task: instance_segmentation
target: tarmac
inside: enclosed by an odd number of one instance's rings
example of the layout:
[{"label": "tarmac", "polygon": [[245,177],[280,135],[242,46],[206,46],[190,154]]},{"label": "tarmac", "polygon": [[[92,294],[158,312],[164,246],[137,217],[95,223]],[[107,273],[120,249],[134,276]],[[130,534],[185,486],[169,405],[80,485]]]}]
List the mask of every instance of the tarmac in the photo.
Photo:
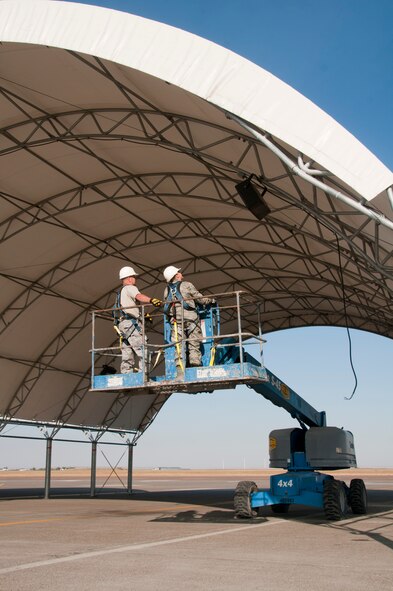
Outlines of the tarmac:
[{"label": "tarmac", "polygon": [[254,520],[234,520],[233,493],[238,480],[253,480],[261,487],[268,487],[269,470],[247,471],[138,470],[134,472],[133,493],[129,496],[126,489],[126,470],[111,471],[99,470],[97,477],[97,497],[90,498],[90,476],[87,470],[52,471],[51,499],[43,499],[44,475],[42,471],[0,472],[0,591],[76,590],[80,591],[123,590],[139,591],[230,590],[321,591],[342,590],[393,591],[393,470],[362,470],[341,471],[339,478],[349,483],[352,478],[364,478],[368,492],[369,509],[367,515],[352,515],[340,522],[326,522],[322,511],[306,507],[291,507],[288,515],[276,515],[265,507]]}]

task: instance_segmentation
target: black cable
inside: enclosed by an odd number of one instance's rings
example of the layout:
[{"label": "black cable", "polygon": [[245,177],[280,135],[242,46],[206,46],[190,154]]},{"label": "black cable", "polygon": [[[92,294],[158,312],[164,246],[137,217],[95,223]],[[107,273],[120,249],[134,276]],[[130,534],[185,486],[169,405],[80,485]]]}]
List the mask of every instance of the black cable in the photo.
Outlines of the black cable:
[{"label": "black cable", "polygon": [[345,290],[343,274],[341,259],[341,252],[338,237],[336,233],[337,248],[339,263],[339,269],[341,285],[342,293],[342,297],[344,312],[345,322],[347,333],[349,345],[349,358],[352,371],[354,376],[355,382],[354,388],[351,395],[348,397],[343,397],[347,400],[351,400],[354,395],[358,385],[358,381],[356,372],[353,364],[352,353],[352,345],[350,332],[348,324],[348,320],[346,304]]}]

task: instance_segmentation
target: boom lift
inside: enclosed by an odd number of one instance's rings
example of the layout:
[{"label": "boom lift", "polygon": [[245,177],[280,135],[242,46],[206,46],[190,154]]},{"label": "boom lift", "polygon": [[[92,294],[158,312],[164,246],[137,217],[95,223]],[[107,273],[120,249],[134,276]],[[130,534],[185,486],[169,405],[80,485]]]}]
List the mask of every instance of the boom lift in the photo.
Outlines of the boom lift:
[{"label": "boom lift", "polygon": [[[92,315],[92,362],[91,391],[123,391],[130,395],[181,392],[185,393],[210,392],[219,389],[235,387],[240,384],[246,385],[274,404],[283,408],[300,423],[300,427],[271,431],[269,438],[270,467],[284,469],[283,473],[271,476],[269,489],[259,489],[254,481],[242,481],[237,485],[234,498],[235,518],[255,518],[260,507],[271,506],[273,513],[287,513],[291,504],[307,505],[323,509],[327,520],[338,520],[345,517],[349,506],[354,514],[364,514],[367,510],[367,495],[363,479],[352,479],[349,488],[345,483],[319,471],[357,467],[352,433],[336,427],[326,426],[326,414],[315,409],[264,366],[262,352],[263,340],[261,326],[260,303],[244,292],[237,291],[212,296],[221,303],[198,308],[203,335],[201,367],[187,367],[187,338],[181,339],[174,343],[171,338],[173,332],[170,319],[164,314],[155,314],[153,318],[163,323],[164,345],[149,343],[145,338],[145,306],[141,306],[142,332],[144,354],[140,372],[127,374],[113,373],[96,375],[95,367],[98,361],[110,356],[113,363],[119,354],[119,346],[97,347],[98,334],[101,330],[102,320],[106,328],[112,319],[113,309],[94,311]],[[248,317],[258,318],[258,329],[255,334],[242,329]],[[176,358],[180,358],[184,373],[179,377],[176,370]],[[250,348],[259,350],[259,361],[250,353]],[[225,333],[221,332],[223,326],[230,329]]]}]

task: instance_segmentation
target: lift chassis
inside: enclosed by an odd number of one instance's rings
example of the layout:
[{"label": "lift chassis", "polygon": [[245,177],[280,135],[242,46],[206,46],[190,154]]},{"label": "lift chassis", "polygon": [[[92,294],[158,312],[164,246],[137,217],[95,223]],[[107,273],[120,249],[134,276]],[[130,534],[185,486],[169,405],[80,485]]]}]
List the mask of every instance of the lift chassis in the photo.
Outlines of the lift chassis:
[{"label": "lift chassis", "polygon": [[[200,367],[189,367],[187,355],[189,338],[173,339],[174,330],[169,318],[163,313],[154,317],[162,324],[163,345],[150,344],[145,337],[145,307],[141,306],[143,352],[142,365],[136,373],[122,374],[116,372],[95,374],[97,360],[109,355],[114,361],[118,347],[97,347],[97,321],[110,320],[112,309],[92,312],[92,391],[124,392],[132,396],[179,392],[192,394],[245,385],[274,404],[284,409],[300,423],[300,427],[271,431],[269,438],[270,467],[284,469],[283,473],[271,475],[269,489],[259,489],[254,481],[241,481],[236,488],[234,498],[235,518],[249,519],[256,517],[260,508],[270,506],[274,513],[287,513],[291,505],[305,505],[322,509],[328,520],[341,520],[350,508],[354,514],[364,514],[367,510],[367,496],[364,482],[360,479],[352,479],[349,485],[319,470],[336,470],[356,467],[356,457],[352,432],[326,425],[326,412],[319,412],[265,367],[262,355],[262,335],[259,304],[242,291],[214,295],[216,302],[213,306],[202,307],[198,312],[204,338],[200,345],[202,361]],[[244,319],[258,317],[258,330],[251,332],[243,329]],[[261,352],[259,361],[250,353],[250,344]],[[182,311],[176,334],[184,335]],[[161,360],[159,364],[150,362],[158,347],[156,358]]]},{"label": "lift chassis", "polygon": [[301,423],[301,428],[279,429],[271,432],[269,438],[270,468],[285,468],[286,472],[270,476],[270,489],[258,489],[256,483],[251,481],[241,481],[236,487],[234,499],[235,517],[244,519],[257,517],[259,508],[270,506],[273,512],[282,514],[288,512],[290,505],[306,505],[322,509],[327,520],[339,520],[345,517],[350,507],[353,514],[365,514],[367,510],[367,495],[363,479],[351,479],[350,486],[328,474],[323,474],[319,470],[335,470],[356,467],[356,460],[353,436],[351,432],[335,427],[326,426],[326,417],[324,412],[319,413],[266,369],[268,377],[267,382],[249,386],[275,404],[284,408]]},{"label": "lift chassis", "polygon": [[[353,514],[363,514],[367,512],[367,499],[366,490],[363,480],[355,478],[351,480],[349,488],[346,483],[330,475],[321,473],[319,469],[335,470],[356,466],[351,432],[333,427],[312,427],[308,430],[296,429],[287,429],[272,431],[269,438],[270,448],[270,467],[283,467],[284,462],[288,464],[285,472],[270,476],[270,489],[258,489],[256,483],[251,481],[241,481],[236,487],[234,499],[235,517],[247,519],[257,517],[259,508],[270,506],[273,512],[281,514],[287,513],[291,505],[305,505],[322,509],[327,520],[339,520],[345,517],[350,507]],[[280,447],[289,451],[289,457],[280,459],[275,452]],[[293,451],[301,448],[305,451]],[[342,457],[336,457],[339,453]]]}]

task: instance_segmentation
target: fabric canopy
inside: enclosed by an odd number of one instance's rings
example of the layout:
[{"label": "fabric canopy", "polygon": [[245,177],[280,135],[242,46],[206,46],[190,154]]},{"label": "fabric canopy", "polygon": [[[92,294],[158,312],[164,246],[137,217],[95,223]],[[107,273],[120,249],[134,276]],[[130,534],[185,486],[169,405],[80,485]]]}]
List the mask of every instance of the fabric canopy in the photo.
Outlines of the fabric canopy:
[{"label": "fabric canopy", "polygon": [[[393,337],[392,274],[392,231],[371,217],[332,197],[323,185],[349,196],[353,201],[391,219],[392,213],[386,191],[393,183],[393,174],[333,119],[293,89],[259,67],[221,47],[186,32],[128,14],[85,5],[47,1],[4,1],[0,2],[0,102],[1,288],[0,365],[2,372],[0,414],[5,420],[18,419],[143,432],[171,394],[131,397],[124,394],[89,392],[91,329],[91,310],[112,305],[120,266],[131,264],[141,273],[137,286],[151,296],[163,297],[163,267],[172,264],[180,267],[204,294],[244,289],[263,302],[263,323],[265,332],[300,326],[349,326]],[[271,212],[262,221],[256,218],[240,197],[234,185],[251,175]],[[292,168],[231,116],[235,115],[265,135],[277,150],[295,163]],[[324,183],[319,188],[297,175],[296,164]],[[247,317],[249,330],[257,318]]]}]

